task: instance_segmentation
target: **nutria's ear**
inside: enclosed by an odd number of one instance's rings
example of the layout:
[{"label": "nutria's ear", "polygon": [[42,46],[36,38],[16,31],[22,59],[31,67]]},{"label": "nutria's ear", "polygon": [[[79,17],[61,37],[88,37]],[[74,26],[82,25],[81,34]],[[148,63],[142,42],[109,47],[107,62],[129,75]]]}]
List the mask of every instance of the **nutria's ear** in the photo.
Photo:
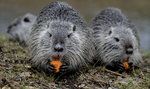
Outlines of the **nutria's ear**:
[{"label": "nutria's ear", "polygon": [[30,19],[27,17],[25,17],[24,20],[24,22],[30,22]]},{"label": "nutria's ear", "polygon": [[73,27],[73,31],[76,31],[76,26],[74,25]]}]

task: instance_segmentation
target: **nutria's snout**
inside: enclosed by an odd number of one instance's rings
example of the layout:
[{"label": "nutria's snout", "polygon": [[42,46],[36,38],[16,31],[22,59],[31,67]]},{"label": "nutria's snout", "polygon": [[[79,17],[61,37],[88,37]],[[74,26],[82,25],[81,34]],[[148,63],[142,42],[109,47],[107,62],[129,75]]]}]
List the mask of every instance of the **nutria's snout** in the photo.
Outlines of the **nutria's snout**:
[{"label": "nutria's snout", "polygon": [[57,43],[54,47],[54,51],[57,52],[63,52],[64,48],[63,47],[60,43]]},{"label": "nutria's snout", "polygon": [[133,46],[130,44],[126,44],[125,46],[125,50],[127,55],[132,55],[133,53]]},{"label": "nutria's snout", "polygon": [[53,51],[53,55],[55,58],[56,59],[60,59],[64,56],[66,52],[65,51],[65,45],[59,42],[57,43],[55,43],[52,49]]}]

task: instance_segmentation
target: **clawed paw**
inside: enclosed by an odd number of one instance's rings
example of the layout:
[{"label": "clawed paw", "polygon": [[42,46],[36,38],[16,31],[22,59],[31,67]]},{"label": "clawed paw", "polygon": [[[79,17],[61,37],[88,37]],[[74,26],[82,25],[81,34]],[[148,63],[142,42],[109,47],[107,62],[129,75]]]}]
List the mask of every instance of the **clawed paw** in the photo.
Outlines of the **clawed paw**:
[{"label": "clawed paw", "polygon": [[114,66],[117,72],[118,71],[120,73],[124,72],[125,70],[124,66],[120,61],[119,63],[118,61],[114,63]]},{"label": "clawed paw", "polygon": [[119,63],[118,66],[118,70],[116,70],[120,73],[124,72],[125,70],[125,68],[123,64],[121,63]]},{"label": "clawed paw", "polygon": [[128,67],[127,69],[126,67],[123,63],[119,62],[116,62],[116,66],[118,70],[116,70],[120,73],[125,72],[131,72],[132,71],[133,63],[127,63]]},{"label": "clawed paw", "polygon": [[63,64],[60,68],[60,73],[62,73],[63,74],[68,72],[68,70],[69,66],[65,64]]},{"label": "clawed paw", "polygon": [[48,67],[49,72],[54,73],[55,73],[55,69],[53,65],[51,63]]},{"label": "clawed paw", "polygon": [[128,63],[130,67],[131,68],[135,67],[134,66],[132,62],[131,62],[129,63]]}]

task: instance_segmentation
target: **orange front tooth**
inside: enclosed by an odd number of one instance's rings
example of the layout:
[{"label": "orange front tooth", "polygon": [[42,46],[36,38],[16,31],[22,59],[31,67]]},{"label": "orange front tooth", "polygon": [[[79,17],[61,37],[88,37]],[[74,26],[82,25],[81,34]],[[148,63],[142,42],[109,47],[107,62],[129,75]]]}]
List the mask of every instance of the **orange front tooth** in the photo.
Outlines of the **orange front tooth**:
[{"label": "orange front tooth", "polygon": [[52,59],[60,59],[62,57],[60,56],[52,56]]}]

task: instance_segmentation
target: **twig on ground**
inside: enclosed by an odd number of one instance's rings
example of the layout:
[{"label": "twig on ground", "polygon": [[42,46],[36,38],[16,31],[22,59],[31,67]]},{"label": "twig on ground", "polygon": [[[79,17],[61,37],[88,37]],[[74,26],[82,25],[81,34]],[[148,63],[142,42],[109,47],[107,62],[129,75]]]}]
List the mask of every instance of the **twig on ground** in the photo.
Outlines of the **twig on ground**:
[{"label": "twig on ground", "polygon": [[104,69],[104,71],[114,74],[120,76],[124,78],[128,77],[126,76],[125,76],[122,74],[120,74],[116,72],[106,69]]},{"label": "twig on ground", "polygon": [[97,85],[101,87],[108,86],[110,86],[110,84],[102,80],[94,78],[92,75],[89,75],[85,74],[85,79],[89,80],[93,82]]}]

